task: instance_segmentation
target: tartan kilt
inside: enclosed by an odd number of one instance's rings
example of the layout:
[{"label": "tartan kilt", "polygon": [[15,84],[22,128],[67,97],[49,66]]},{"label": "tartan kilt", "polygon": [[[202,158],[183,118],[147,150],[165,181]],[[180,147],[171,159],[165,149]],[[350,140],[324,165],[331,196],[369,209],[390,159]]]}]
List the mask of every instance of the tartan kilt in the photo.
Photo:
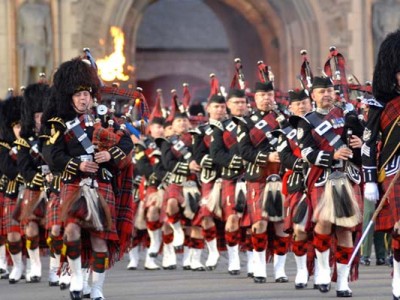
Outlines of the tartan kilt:
[{"label": "tartan kilt", "polygon": [[[284,226],[283,231],[288,233],[293,231],[293,218],[296,206],[301,199],[303,195],[303,191],[299,191],[297,192],[288,194],[285,198],[284,205],[284,217],[285,215],[284,222]],[[306,228],[308,227],[307,225]]]},{"label": "tartan kilt", "polygon": [[57,193],[51,192],[49,198],[47,205],[46,216],[46,223],[45,228],[50,231],[53,226],[57,225],[61,226],[62,224],[60,214],[60,197],[59,193]]},{"label": "tartan kilt", "polygon": [[[116,228],[115,196],[110,183],[98,182],[98,186],[97,191],[104,199],[108,205],[110,211],[111,217],[112,222],[110,230],[99,231],[92,229],[88,229],[91,235],[105,240],[112,240],[116,241],[119,239]],[[63,205],[66,205],[63,199],[70,199],[80,189],[79,182],[75,183],[64,183],[61,189],[60,196],[60,209],[62,210]],[[68,217],[63,224],[65,228],[69,223],[73,223],[82,226],[83,221],[72,217]]]},{"label": "tartan kilt", "polygon": [[222,182],[221,200],[222,212],[222,219],[223,221],[227,221],[228,217],[236,214],[236,208],[235,210],[236,203],[235,194],[236,180],[233,180],[223,179]]},{"label": "tartan kilt", "polygon": [[247,182],[247,207],[250,219],[251,224],[254,224],[259,221],[263,220],[267,221],[267,218],[262,216],[262,200],[266,183],[265,181],[261,182]]},{"label": "tartan kilt", "polygon": [[4,219],[5,218],[4,216],[5,200],[4,193],[2,192],[0,192],[0,236],[7,235],[7,231],[5,226]]},{"label": "tartan kilt", "polygon": [[[313,217],[313,221],[315,224],[318,219],[318,216],[315,216],[315,211],[323,194],[325,190],[325,186],[316,187],[314,186],[311,191],[310,195],[311,199]],[[363,215],[363,198],[361,192],[360,186],[352,183],[352,188],[353,188],[356,200],[357,203],[361,213],[361,216]],[[355,231],[357,226],[350,228],[347,229],[352,229],[350,230]],[[360,224],[359,225],[363,222],[361,217]]]},{"label": "tartan kilt", "polygon": [[216,218],[215,214],[208,209],[207,204],[208,198],[213,188],[215,181],[212,181],[208,183],[202,183],[201,186],[201,195],[200,206],[198,210],[193,218],[192,223],[193,226],[201,226],[201,222],[205,217]]},{"label": "tartan kilt", "polygon": [[7,233],[9,233],[14,232],[23,234],[23,229],[20,224],[20,222],[16,221],[13,217],[13,213],[16,208],[17,204],[17,198],[10,198],[6,196],[4,198],[4,204],[3,217],[4,215],[3,223]]},{"label": "tartan kilt", "polygon": [[184,203],[183,190],[183,186],[176,184],[171,184],[166,187],[164,195],[163,202],[160,214],[160,221],[162,222],[166,222],[167,220],[167,215],[166,211],[167,205],[168,200],[173,198],[177,200],[181,208]]},{"label": "tartan kilt", "polygon": [[39,198],[41,195],[42,191],[38,190],[34,190],[27,188],[25,188],[23,196],[23,200],[21,203],[21,225],[27,225],[29,222],[34,221],[40,224],[45,219],[46,215],[45,206],[43,210],[43,211],[40,212],[40,216],[34,215],[33,210],[33,206],[36,204],[34,203],[40,200]]},{"label": "tartan kilt", "polygon": [[[388,196],[388,201],[385,203],[383,208],[379,214],[376,221],[375,228],[376,231],[389,231],[393,228],[395,223],[400,220],[400,179],[398,179],[394,185]],[[384,194],[386,192],[395,174],[386,178],[382,184],[382,189]]]}]

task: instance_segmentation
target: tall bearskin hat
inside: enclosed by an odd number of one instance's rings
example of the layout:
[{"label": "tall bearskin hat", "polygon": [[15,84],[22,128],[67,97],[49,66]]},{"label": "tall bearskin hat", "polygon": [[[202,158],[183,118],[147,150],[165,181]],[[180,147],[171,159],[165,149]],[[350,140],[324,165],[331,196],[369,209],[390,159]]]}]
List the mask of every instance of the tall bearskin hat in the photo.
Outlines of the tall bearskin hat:
[{"label": "tall bearskin hat", "polygon": [[44,102],[45,104],[45,99],[49,97],[50,88],[48,84],[43,82],[44,83],[39,83],[31,84],[26,87],[24,92],[22,104],[21,121],[21,137],[28,138],[34,135],[33,129],[35,128],[34,114],[39,112],[43,112]]},{"label": "tall bearskin hat", "polygon": [[385,103],[389,101],[399,95],[396,91],[396,87],[397,83],[396,78],[396,73],[400,71],[400,29],[394,32],[389,34],[382,43],[379,50],[374,72],[373,77],[373,93],[375,98],[379,101]]},{"label": "tall bearskin hat", "polygon": [[3,101],[1,105],[0,112],[0,135],[1,139],[8,143],[12,143],[15,139],[15,137],[12,128],[15,124],[20,122],[21,118],[21,109],[22,97],[18,96],[12,96]]},{"label": "tall bearskin hat", "polygon": [[76,115],[72,105],[72,96],[79,91],[89,91],[92,96],[97,96],[100,84],[100,82],[96,70],[91,66],[89,61],[78,58],[71,59],[73,60],[62,63],[54,75],[53,84],[56,91],[56,98],[58,115],[63,118],[69,119]]}]

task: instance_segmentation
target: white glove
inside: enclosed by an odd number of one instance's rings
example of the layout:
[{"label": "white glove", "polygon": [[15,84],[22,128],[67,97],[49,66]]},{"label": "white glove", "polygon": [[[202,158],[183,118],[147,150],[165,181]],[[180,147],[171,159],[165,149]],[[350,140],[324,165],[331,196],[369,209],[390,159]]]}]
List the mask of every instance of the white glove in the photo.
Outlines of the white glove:
[{"label": "white glove", "polygon": [[378,201],[379,197],[379,193],[377,184],[373,182],[367,182],[366,184],[365,182],[364,192],[364,196],[366,200],[376,203]]}]

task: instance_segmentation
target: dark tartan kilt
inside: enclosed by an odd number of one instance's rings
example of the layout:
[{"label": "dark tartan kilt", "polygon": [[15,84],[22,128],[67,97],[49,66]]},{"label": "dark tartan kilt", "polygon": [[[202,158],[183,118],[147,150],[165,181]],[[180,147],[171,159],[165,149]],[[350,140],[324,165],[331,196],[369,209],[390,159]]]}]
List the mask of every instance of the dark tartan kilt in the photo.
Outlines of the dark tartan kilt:
[{"label": "dark tartan kilt", "polygon": [[57,193],[51,192],[49,198],[47,205],[46,218],[46,224],[45,228],[50,231],[52,227],[57,225],[61,227],[62,224],[60,216],[60,197],[59,193]]},{"label": "dark tartan kilt", "polygon": [[[322,196],[325,190],[325,186],[317,187],[314,186],[311,191],[310,193],[312,208],[313,213],[315,211]],[[361,216],[363,215],[363,198],[361,192],[360,186],[356,184],[352,184],[352,185],[356,199],[356,201],[360,210]],[[313,222],[317,223],[316,222],[319,216],[313,217]],[[356,227],[351,228],[353,231],[356,230],[357,225]],[[361,217],[360,223],[362,223],[362,219]]]},{"label": "dark tartan kilt", "polygon": [[21,233],[22,235],[23,230],[20,224],[20,222],[16,221],[13,217],[13,213],[16,208],[17,198],[10,198],[6,196],[5,198],[4,196],[4,207],[3,214],[4,218],[3,223],[7,233],[15,232],[17,233]]},{"label": "dark tartan kilt", "polygon": [[40,223],[45,219],[46,213],[47,212],[43,211],[43,218],[37,218],[39,217],[33,215],[32,209],[33,209],[34,202],[38,200],[40,196],[41,192],[40,190],[32,190],[28,188],[25,188],[23,196],[23,200],[21,204],[21,216],[28,216],[22,219],[21,220],[21,225],[27,225],[30,221],[34,221]]},{"label": "dark tartan kilt", "polygon": [[181,207],[184,203],[183,191],[183,187],[179,185],[175,184],[169,184],[165,190],[162,207],[161,209],[160,216],[160,221],[162,222],[166,222],[167,220],[166,207],[167,209],[167,203],[169,199],[177,199],[178,202]]},{"label": "dark tartan kilt", "polygon": [[296,206],[301,199],[303,195],[303,191],[299,191],[297,192],[288,194],[285,198],[284,205],[285,212],[284,213],[285,218],[284,219],[284,226],[283,230],[286,232],[292,232],[293,224],[293,217]]},{"label": "dark tartan kilt", "polygon": [[262,201],[264,189],[266,184],[264,180],[263,182],[247,182],[247,208],[249,213],[250,219],[251,224],[254,224],[259,221],[263,220],[267,220],[267,218],[262,216]]},{"label": "dark tartan kilt", "polygon": [[236,204],[235,200],[235,196],[236,180],[231,180],[223,179],[222,182],[221,200],[222,212],[222,219],[223,221],[227,221],[228,217],[236,214],[236,210],[235,208]]},{"label": "dark tartan kilt", "polygon": [[[91,235],[105,240],[115,240],[115,241],[119,239],[116,228],[115,196],[110,183],[98,182],[99,186],[97,190],[99,194],[103,196],[108,205],[112,219],[111,230],[103,231],[99,231],[92,229],[89,230]],[[80,187],[79,183],[67,183],[63,184],[60,194],[60,202],[62,207],[64,199],[71,199],[71,196],[75,194]],[[76,218],[69,217],[64,223],[64,228],[70,223],[76,224],[80,226],[82,222]]]},{"label": "dark tartan kilt", "polygon": [[0,235],[3,236],[7,234],[7,232],[4,221],[5,217],[4,216],[5,200],[4,193],[2,192],[0,192]]},{"label": "dark tartan kilt", "polygon": [[[375,230],[380,231],[390,231],[393,227],[396,222],[400,220],[400,179],[397,180],[389,194],[388,199],[385,204],[383,208],[379,214],[375,226]],[[386,177],[382,185],[383,192],[382,197],[388,188],[395,175],[391,175],[393,176]]]}]

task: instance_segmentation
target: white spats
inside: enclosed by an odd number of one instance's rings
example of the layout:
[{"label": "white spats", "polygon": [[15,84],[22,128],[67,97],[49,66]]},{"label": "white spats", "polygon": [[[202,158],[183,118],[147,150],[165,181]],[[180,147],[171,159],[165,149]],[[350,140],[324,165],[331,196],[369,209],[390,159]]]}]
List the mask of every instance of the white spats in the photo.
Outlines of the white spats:
[{"label": "white spats", "polygon": [[228,271],[239,271],[240,269],[239,247],[239,245],[236,245],[234,246],[227,246],[229,263],[228,266]]},{"label": "white spats", "polygon": [[139,259],[139,246],[136,246],[130,250],[128,254],[129,254],[129,264],[127,265],[127,269],[130,270],[136,270],[138,265]]},{"label": "white spats", "polygon": [[315,283],[319,285],[324,284],[330,284],[331,280],[331,270],[329,264],[329,259],[330,251],[329,249],[323,252],[319,252],[318,250],[315,250],[317,258],[318,270],[318,274],[315,279]]},{"label": "white spats", "polygon": [[106,274],[106,271],[102,272],[104,273],[92,272],[92,285],[90,295],[91,299],[104,298],[103,293],[103,287]]},{"label": "white spats", "polygon": [[209,252],[208,257],[206,263],[206,267],[212,269],[216,267],[220,255],[217,246],[217,242],[216,238],[215,238],[210,241],[206,241],[206,244]]},{"label": "white spats", "polygon": [[70,268],[71,274],[70,291],[73,292],[79,292],[83,290],[83,275],[81,262],[81,258],[80,256],[75,259],[70,259],[72,258],[68,257],[68,263]]}]

